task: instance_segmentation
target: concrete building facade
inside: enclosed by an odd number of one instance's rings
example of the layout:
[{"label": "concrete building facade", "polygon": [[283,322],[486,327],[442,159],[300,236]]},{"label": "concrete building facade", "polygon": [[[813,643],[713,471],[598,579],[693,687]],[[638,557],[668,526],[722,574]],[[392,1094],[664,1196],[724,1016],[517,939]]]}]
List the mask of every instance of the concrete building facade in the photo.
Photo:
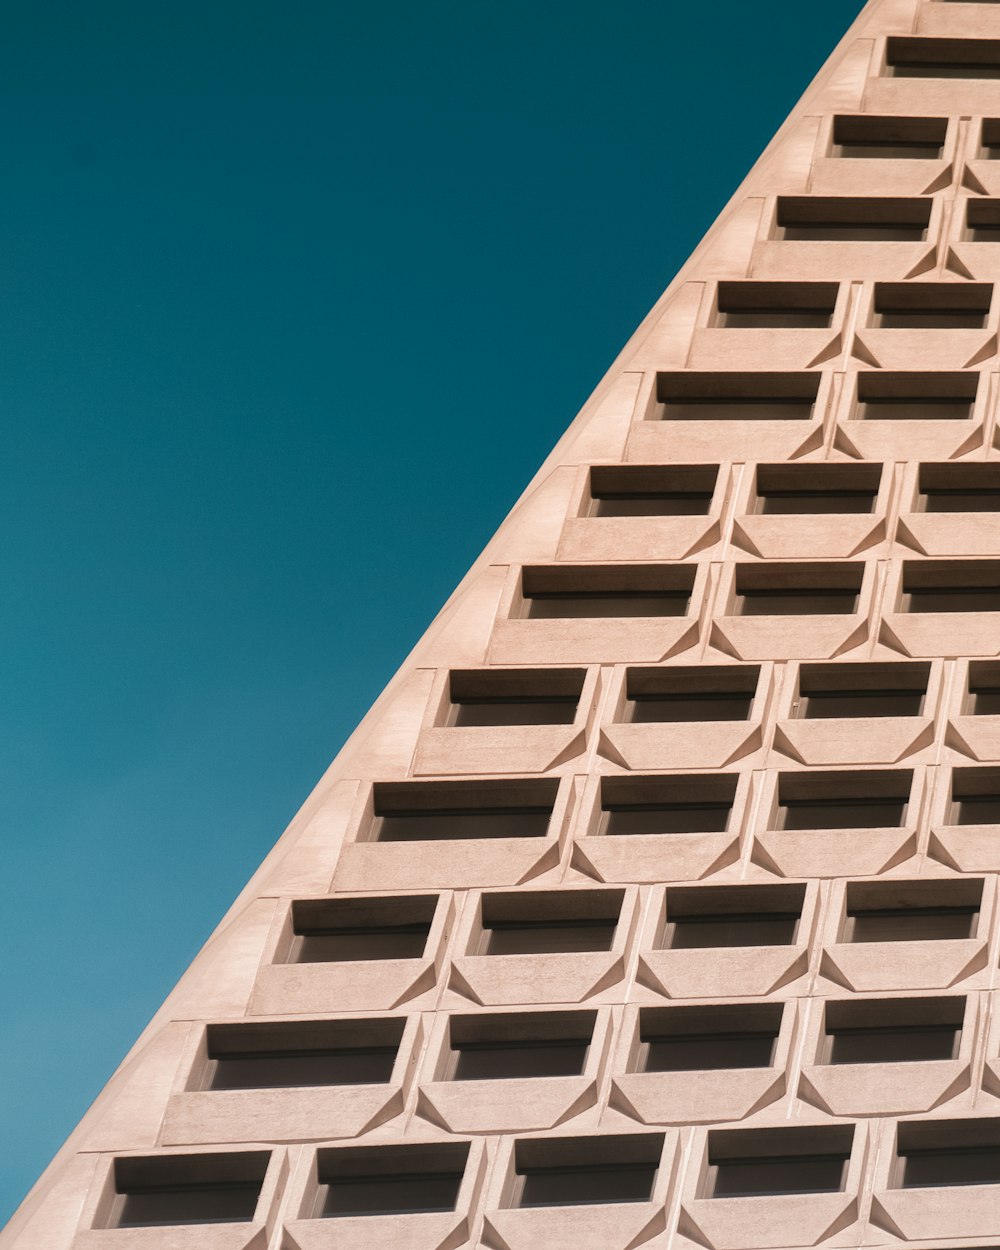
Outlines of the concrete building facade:
[{"label": "concrete building facade", "polygon": [[634,1250],[800,1250],[813,1246],[964,1248],[1000,1245],[1000,424],[1000,3],[945,0],[872,0],[720,218],[630,342],[526,492],[0,1238],[4,1250]]}]

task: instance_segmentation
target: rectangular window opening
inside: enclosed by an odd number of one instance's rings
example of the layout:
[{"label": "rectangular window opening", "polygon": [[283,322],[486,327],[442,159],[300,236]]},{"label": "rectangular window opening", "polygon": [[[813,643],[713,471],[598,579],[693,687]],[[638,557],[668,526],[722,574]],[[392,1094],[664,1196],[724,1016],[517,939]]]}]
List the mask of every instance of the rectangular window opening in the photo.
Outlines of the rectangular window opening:
[{"label": "rectangular window opening", "polygon": [[966,940],[976,936],[983,886],[981,879],[851,882],[847,884],[844,927],[840,941],[851,943]]},{"label": "rectangular window opening", "polygon": [[992,300],[992,283],[886,283],[875,283],[874,300],[875,326],[884,329],[981,329],[985,327]]},{"label": "rectangular window opening", "polygon": [[761,671],[758,665],[726,665],[722,666],[629,668],[626,673],[626,707],[623,720],[636,724],[732,721],[745,721],[749,719]]},{"label": "rectangular window opening", "polygon": [[812,564],[787,562],[779,564],[740,564],[736,566],[734,614],[742,616],[823,615],[849,615],[857,612],[864,571],[864,565],[853,563],[822,563]]},{"label": "rectangular window opening", "polygon": [[450,711],[446,723],[454,727],[506,727],[528,725],[570,725],[574,722],[586,675],[585,669],[527,669],[521,670],[480,669],[476,670],[452,670],[449,676]]},{"label": "rectangular window opening", "polygon": [[972,418],[980,375],[976,373],[894,373],[874,372],[858,374],[857,401],[854,418],[860,420],[967,420]]},{"label": "rectangular window opening", "polygon": [[960,825],[1000,824],[1000,767],[956,767],[952,772],[951,803],[947,818],[949,824]]},{"label": "rectangular window opening", "polygon": [[515,1142],[515,1170],[517,1178],[513,1206],[523,1208],[553,1207],[650,1202],[663,1146],[663,1134],[625,1134],[610,1136],[570,1138],[526,1139]]},{"label": "rectangular window opening", "polygon": [[719,283],[717,296],[718,324],[725,328],[757,328],[776,329],[799,328],[829,328],[832,323],[839,287],[837,283],[799,282],[724,281]]},{"label": "rectangular window opening", "polygon": [[930,663],[890,663],[832,663],[802,664],[800,668],[798,698],[792,713],[802,719],[914,717],[922,715],[930,673]]},{"label": "rectangular window opening", "polygon": [[635,465],[611,466],[592,466],[590,470],[591,516],[598,517],[676,516],[704,516],[709,514],[718,478],[719,466],[706,464],[679,466]]},{"label": "rectangular window opening", "polygon": [[918,1188],[1000,1184],[1000,1122],[995,1118],[911,1122],[901,1121],[897,1128],[897,1162],[894,1172],[895,1187],[907,1189]]},{"label": "rectangular window opening", "polygon": [[971,661],[969,666],[968,693],[963,710],[966,715],[1000,715],[1000,661]]},{"label": "rectangular window opening", "polygon": [[719,1130],[710,1131],[708,1137],[708,1172],[703,1197],[726,1198],[840,1192],[844,1189],[853,1142],[854,1125],[839,1125],[826,1127]]},{"label": "rectangular window opening", "polygon": [[294,937],[286,961],[290,963],[326,963],[396,959],[420,959],[424,954],[427,939],[438,903],[437,894],[380,898],[343,898],[296,900],[292,905],[292,925]]},{"label": "rectangular window opening", "polygon": [[601,832],[607,836],[653,836],[679,834],[724,832],[728,829],[738,782],[737,774],[713,773],[664,776],[604,777],[601,786]]},{"label": "rectangular window opening", "polygon": [[782,1003],[731,1004],[704,1006],[642,1007],[639,1020],[640,1044],[633,1070],[639,1072],[667,1072],[765,1068],[772,1066],[783,1010]]},{"label": "rectangular window opening", "polygon": [[777,811],[774,828],[791,831],[838,829],[900,827],[905,824],[912,781],[912,771],[892,770],[801,772],[779,774]]},{"label": "rectangular window opening", "polygon": [[919,472],[919,489],[918,510],[929,513],[1000,512],[1000,465],[987,463],[977,464],[940,463],[936,464],[921,464]]},{"label": "rectangular window opening", "polygon": [[957,1059],[966,1006],[964,997],[936,997],[932,998],[901,998],[831,1001],[826,1004],[819,1060],[831,1065],[942,1061]]},{"label": "rectangular window opening", "polygon": [[1000,78],[1000,40],[990,39],[905,36],[890,36],[887,41],[887,76],[906,78],[970,79],[982,80]]},{"label": "rectangular window opening", "polygon": [[845,158],[892,159],[937,159],[941,157],[947,134],[948,118],[858,115],[836,115],[833,120],[833,156]]},{"label": "rectangular window opening", "polygon": [[1000,560],[926,560],[904,562],[903,569],[901,611],[915,613],[1000,612]]},{"label": "rectangular window opening", "polygon": [[114,1228],[144,1228],[198,1224],[243,1223],[253,1219],[270,1159],[269,1151],[243,1151],[238,1152],[115,1158],[113,1169],[115,1196],[108,1226]]},{"label": "rectangular window opening", "polygon": [[561,1012],[529,1012],[502,1014],[456,1015],[449,1022],[450,1052],[446,1067],[446,1080],[467,1081],[548,1078],[580,1075],[584,1072],[597,1017],[595,1011],[565,1011]]},{"label": "rectangular window opening", "polygon": [[539,955],[608,951],[612,948],[624,897],[623,890],[578,890],[556,891],[521,891],[483,895],[481,909],[482,938],[479,948],[470,953],[490,956]]},{"label": "rectangular window opening", "polygon": [[696,570],[690,565],[652,565],[579,566],[575,565],[527,566],[522,570],[522,591],[525,607],[524,615],[532,619],[559,619],[684,617],[688,611]]},{"label": "rectangular window opening", "polygon": [[763,515],[869,514],[874,511],[882,476],[882,466],[878,464],[762,464],[757,467],[755,483],[756,504],[753,511]]},{"label": "rectangular window opening", "polygon": [[800,884],[694,887],[667,887],[665,925],[658,944],[661,949],[684,950],[778,946],[791,945],[796,942],[805,898],[805,886]]},{"label": "rectangular window opening", "polygon": [[391,1079],[405,1023],[403,1018],[320,1021],[291,1021],[208,1025],[206,1035],[208,1060],[201,1088],[212,1090],[259,1089],[389,1083]]},{"label": "rectangular window opening", "polygon": [[778,237],[788,241],[887,241],[918,242],[926,239],[930,221],[932,203],[929,198],[824,196],[779,196],[777,208]]},{"label": "rectangular window opening", "polygon": [[1000,199],[984,199],[968,200],[966,208],[966,236],[969,241],[978,242],[1000,242]]},{"label": "rectangular window opening", "polygon": [[734,371],[717,373],[695,372],[660,373],[657,378],[658,417],[670,421],[714,421],[809,420],[813,417],[820,379],[817,373],[783,373]]},{"label": "rectangular window opening", "polygon": [[359,1217],[449,1212],[455,1210],[470,1148],[466,1142],[445,1142],[379,1146],[326,1148],[317,1151],[317,1176],[319,1187],[316,1215],[321,1218]]}]

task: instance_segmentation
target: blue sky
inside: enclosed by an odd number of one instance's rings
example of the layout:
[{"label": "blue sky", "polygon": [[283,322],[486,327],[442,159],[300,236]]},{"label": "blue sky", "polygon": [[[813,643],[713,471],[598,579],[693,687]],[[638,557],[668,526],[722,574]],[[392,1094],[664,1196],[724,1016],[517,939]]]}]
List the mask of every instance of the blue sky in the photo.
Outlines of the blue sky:
[{"label": "blue sky", "polygon": [[302,0],[137,5],[130,0],[7,5],[0,41],[0,226],[0,824],[5,866],[0,975],[0,1223],[64,1139],[610,363],[723,204],[856,13],[860,0],[660,3],[350,4]]}]

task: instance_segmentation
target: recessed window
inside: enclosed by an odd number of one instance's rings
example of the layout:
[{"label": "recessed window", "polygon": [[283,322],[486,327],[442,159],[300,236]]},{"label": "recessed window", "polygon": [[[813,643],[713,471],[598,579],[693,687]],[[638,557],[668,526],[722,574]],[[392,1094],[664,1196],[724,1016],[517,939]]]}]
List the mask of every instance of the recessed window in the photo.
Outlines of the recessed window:
[{"label": "recessed window", "polygon": [[384,843],[543,837],[547,835],[558,787],[556,779],[517,779],[519,780],[375,783],[373,840]]},{"label": "recessed window", "polygon": [[801,665],[799,675],[799,696],[793,714],[803,719],[820,719],[866,717],[912,717],[921,715],[930,673],[930,663],[823,663]]},{"label": "recessed window", "polygon": [[963,712],[968,715],[1000,715],[1000,661],[971,661],[969,666],[968,693]]},{"label": "recessed window", "polygon": [[965,999],[961,997],[860,999],[826,1002],[819,1062],[832,1065],[871,1064],[952,1060],[957,1057],[965,1010]]},{"label": "recessed window", "polygon": [[[1000,119],[994,118],[984,118],[982,125],[980,157],[984,159],[1000,159]],[[1000,0],[992,0],[992,2],[1000,3]]]},{"label": "recessed window", "polygon": [[782,1003],[702,1005],[641,1008],[639,1019],[640,1044],[633,1068],[636,1072],[669,1072],[756,1068],[766,1068],[772,1065],[783,1012]]},{"label": "recessed window", "polygon": [[985,327],[992,299],[992,283],[876,283],[874,294],[875,326],[885,329],[980,329]]},{"label": "recessed window", "polygon": [[520,891],[486,894],[482,897],[481,912],[482,939],[473,954],[499,956],[594,952],[607,951],[612,947],[624,897],[622,890],[578,890],[555,891]]},{"label": "recessed window", "polygon": [[840,940],[849,943],[964,940],[976,936],[983,884],[981,879],[951,879],[906,881],[851,882],[847,885],[844,929]]},{"label": "recessed window", "polygon": [[781,464],[759,465],[756,472],[756,513],[766,515],[868,514],[874,511],[882,474],[882,466],[878,464]]},{"label": "recessed window", "polygon": [[624,720],[636,724],[745,721],[749,719],[759,679],[760,669],[757,665],[711,666],[662,668],[629,668],[626,673],[626,705]]},{"label": "recessed window", "polygon": [[966,420],[972,417],[980,375],[976,373],[894,373],[875,371],[859,374],[855,418],[863,420]]},{"label": "recessed window", "polygon": [[956,825],[985,824],[1000,824],[1000,767],[960,767],[952,770],[951,802],[946,819],[948,823]]},{"label": "recessed window", "polygon": [[702,1197],[729,1198],[836,1192],[843,1192],[853,1141],[854,1125],[838,1125],[825,1127],[719,1130],[711,1131],[708,1136],[708,1167]]},{"label": "recessed window", "polygon": [[721,421],[808,420],[812,418],[820,380],[817,373],[733,372],[726,373],[660,373],[657,379],[657,395],[660,419],[670,421]]},{"label": "recessed window", "polygon": [[900,1121],[897,1128],[897,1159],[892,1175],[892,1187],[905,1189],[1000,1184],[1000,1121],[994,1118],[963,1120]]},{"label": "recessed window", "polygon": [[394,959],[417,959],[422,958],[438,901],[437,894],[378,898],[343,898],[296,900],[292,905],[293,939],[284,961],[290,963],[326,963]]},{"label": "recessed window", "polygon": [[805,886],[800,884],[744,885],[700,887],[668,887],[666,919],[659,943],[661,949],[686,950],[790,945],[796,942],[805,896]]},{"label": "recessed window", "polygon": [[760,328],[775,329],[798,328],[830,328],[839,288],[837,283],[733,281],[723,281],[718,284],[718,325],[727,328]]},{"label": "recessed window", "polygon": [[601,786],[601,832],[607,836],[653,836],[679,834],[725,832],[729,826],[738,780],[737,774],[711,773],[704,774],[604,777]]},{"label": "recessed window", "polygon": [[918,510],[931,513],[974,512],[1000,512],[1000,465],[987,463],[941,463],[920,465],[919,474],[919,491]]},{"label": "recessed window", "polygon": [[460,1081],[545,1078],[582,1075],[584,1069],[597,1017],[594,1011],[556,1011],[452,1016],[449,1025],[450,1047],[442,1078]]},{"label": "recessed window", "polygon": [[113,1177],[115,1196],[107,1226],[113,1228],[141,1228],[197,1224],[244,1223],[253,1219],[270,1158],[269,1151],[236,1152],[116,1158],[114,1162]]},{"label": "recessed window", "polygon": [[324,1021],[291,1021],[208,1025],[206,1032],[207,1060],[200,1088],[214,1090],[253,1089],[389,1083],[406,1021],[399,1017]]},{"label": "recessed window", "polygon": [[912,781],[911,770],[893,770],[791,772],[779,774],[778,802],[774,828],[794,831],[848,828],[899,827],[905,823]]},{"label": "recessed window", "polygon": [[659,466],[627,465],[623,466],[593,466],[590,471],[591,516],[599,517],[678,516],[703,516],[709,513],[718,477],[718,465]]},{"label": "recessed window", "polygon": [[895,241],[914,242],[926,239],[932,207],[930,199],[904,198],[793,196],[779,196],[777,210],[778,237],[788,241]]},{"label": "recessed window", "polygon": [[589,1137],[525,1139],[515,1142],[514,1163],[516,1179],[510,1206],[522,1208],[554,1207],[641,1202],[650,1201],[663,1147],[663,1134],[626,1134]]},{"label": "recessed window", "polygon": [[412,1144],[319,1149],[317,1153],[318,1198],[314,1215],[321,1218],[356,1217],[448,1212],[455,1209],[468,1157],[468,1142],[441,1142]]},{"label": "recessed window", "polygon": [[688,565],[623,565],[598,566],[562,565],[524,567],[522,574],[522,594],[524,601],[524,615],[532,619],[564,619],[650,617],[681,617],[687,614],[695,576],[695,567]]},{"label": "recessed window", "polygon": [[836,115],[833,120],[833,155],[848,158],[903,159],[936,159],[941,157],[947,133],[947,118],[858,115]]},{"label": "recessed window", "polygon": [[452,670],[449,676],[450,709],[447,724],[455,727],[504,727],[528,725],[569,725],[574,722],[586,675],[585,669],[477,669],[473,670]]},{"label": "recessed window", "polygon": [[905,561],[903,567],[901,611],[914,613],[959,613],[1000,611],[1000,560],[974,560],[952,561],[929,560],[925,561]]},{"label": "recessed window", "polygon": [[978,242],[1000,242],[1000,199],[985,199],[969,200],[966,207],[966,236],[969,241]]},{"label": "recessed window", "polygon": [[887,71],[890,76],[912,78],[991,79],[1000,78],[1000,39],[935,38],[902,36],[890,36],[887,41]]},{"label": "recessed window", "polygon": [[822,563],[812,564],[787,562],[778,564],[741,564],[736,566],[734,614],[742,616],[830,615],[852,614],[856,612],[863,579],[864,566],[856,563]]}]

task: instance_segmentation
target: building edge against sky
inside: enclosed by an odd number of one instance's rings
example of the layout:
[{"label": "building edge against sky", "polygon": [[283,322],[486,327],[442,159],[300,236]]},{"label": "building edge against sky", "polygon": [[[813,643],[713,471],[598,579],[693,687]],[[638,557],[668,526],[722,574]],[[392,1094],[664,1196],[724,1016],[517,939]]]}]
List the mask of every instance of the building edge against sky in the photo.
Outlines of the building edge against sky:
[{"label": "building edge against sky", "polygon": [[688,263],[646,319],[528,489],[1,1236],[6,1247],[427,1247],[710,1247],[714,1250],[892,1245],[988,1247],[1000,1237],[1000,1013],[996,1013],[1000,847],[1000,460],[997,427],[1000,211],[1000,4],[949,0],[872,0]]}]

